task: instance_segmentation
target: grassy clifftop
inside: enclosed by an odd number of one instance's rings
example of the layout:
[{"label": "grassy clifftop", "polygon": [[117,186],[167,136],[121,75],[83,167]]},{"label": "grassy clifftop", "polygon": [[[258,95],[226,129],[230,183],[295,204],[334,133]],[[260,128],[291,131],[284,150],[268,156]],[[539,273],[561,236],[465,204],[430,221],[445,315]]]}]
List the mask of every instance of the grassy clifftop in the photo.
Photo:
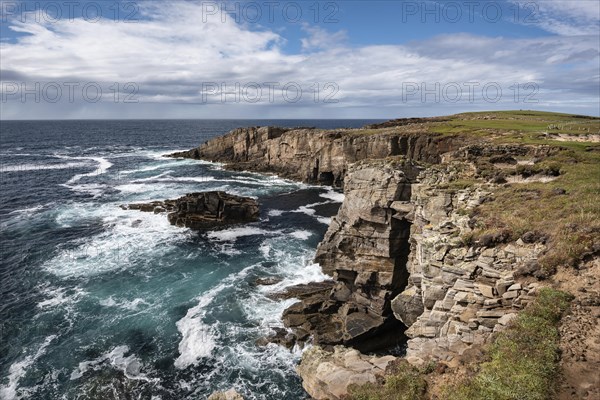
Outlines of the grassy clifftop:
[{"label": "grassy clifftop", "polygon": [[[546,244],[547,250],[531,269],[516,271],[524,280],[548,280],[544,285],[559,287],[567,292],[546,288],[540,290],[535,302],[521,312],[507,330],[495,336],[493,342],[480,349],[462,376],[442,375],[435,371],[433,383],[429,377],[440,364],[418,369],[402,363],[387,376],[385,382],[355,388],[349,399],[360,400],[423,399],[428,398],[509,400],[558,398],[557,392],[563,373],[560,368],[560,349],[566,344],[559,334],[561,319],[574,296],[578,311],[592,316],[600,310],[600,277],[596,273],[600,254],[600,119],[593,117],[532,111],[468,113],[392,126],[388,123],[378,129],[364,129],[363,134],[406,131],[463,137],[470,150],[448,158],[446,162],[467,162],[471,167],[447,185],[447,190],[458,190],[471,186],[484,186],[492,195],[483,203],[468,212],[473,230],[469,236],[461,238],[465,246],[477,245],[489,247],[521,240],[527,243],[540,242]],[[595,341],[593,332],[577,331],[584,341]],[[560,282],[565,277],[580,277],[568,284]],[[584,376],[574,381],[585,381]]]}]

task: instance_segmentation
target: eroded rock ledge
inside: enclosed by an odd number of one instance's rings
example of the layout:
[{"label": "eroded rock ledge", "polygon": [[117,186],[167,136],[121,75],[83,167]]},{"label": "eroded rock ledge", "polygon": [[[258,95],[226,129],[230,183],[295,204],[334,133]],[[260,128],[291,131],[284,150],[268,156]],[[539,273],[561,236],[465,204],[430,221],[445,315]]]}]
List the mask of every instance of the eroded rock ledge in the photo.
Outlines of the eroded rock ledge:
[{"label": "eroded rock ledge", "polygon": [[234,224],[256,221],[259,217],[259,206],[255,199],[237,196],[220,191],[191,193],[178,199],[125,205],[120,206],[124,209],[138,210],[143,212],[168,213],[168,219],[171,224],[196,230],[212,229]]}]

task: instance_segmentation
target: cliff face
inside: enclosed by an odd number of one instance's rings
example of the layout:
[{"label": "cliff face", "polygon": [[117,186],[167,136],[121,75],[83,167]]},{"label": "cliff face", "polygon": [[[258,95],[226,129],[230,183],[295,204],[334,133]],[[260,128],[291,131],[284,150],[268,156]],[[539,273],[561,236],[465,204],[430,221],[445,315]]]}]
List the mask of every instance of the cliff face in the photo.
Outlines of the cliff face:
[{"label": "cliff face", "polygon": [[332,185],[340,187],[350,164],[366,159],[379,159],[394,156],[405,156],[413,160],[431,163],[439,163],[441,154],[456,148],[458,144],[456,138],[415,132],[402,134],[384,131],[378,132],[355,130],[325,131],[313,129],[293,129],[270,127],[252,127],[237,129],[223,136],[211,140],[198,148],[171,155],[175,157],[185,157],[226,163],[229,169],[248,170],[276,173],[288,178],[313,183]]},{"label": "cliff face", "polygon": [[[366,352],[387,348],[408,341],[407,360],[418,366],[432,359],[450,361],[474,344],[486,342],[492,332],[500,330],[527,304],[536,288],[515,283],[514,272],[527,267],[547,248],[541,243],[469,243],[465,239],[472,230],[469,211],[490,197],[491,186],[481,181],[466,188],[452,189],[452,182],[474,174],[481,166],[473,162],[483,155],[499,165],[518,162],[511,157],[536,157],[548,149],[485,145],[471,146],[462,138],[406,131],[399,133],[388,130],[321,131],[313,129],[263,128],[238,129],[188,152],[172,155],[226,163],[228,168],[270,172],[301,181],[344,186],[345,199],[317,250],[316,259],[326,273],[333,277],[334,286],[304,297],[284,312],[283,321],[297,343],[311,340],[327,350],[341,343]],[[301,367],[306,380],[319,374],[317,362],[315,371]],[[318,398],[338,398],[320,393]],[[352,376],[351,371],[340,375]]]},{"label": "cliff face", "polygon": [[405,290],[393,299],[392,308],[396,317],[408,327],[405,333],[408,337],[407,359],[413,364],[421,364],[430,359],[449,361],[461,354],[473,344],[485,343],[491,333],[502,329],[532,298],[537,286],[526,286],[515,283],[515,272],[527,268],[547,248],[543,243],[524,243],[521,239],[512,244],[465,243],[465,239],[471,231],[469,211],[491,197],[490,188],[485,185],[478,185],[465,189],[449,189],[447,184],[464,164],[449,163],[425,170],[419,177],[419,182],[412,186],[411,202],[414,206],[410,238],[410,251],[407,266],[408,284]]},{"label": "cliff face", "polygon": [[408,277],[406,266],[409,248],[410,222],[405,218],[410,209],[411,185],[420,170],[413,162],[402,158],[358,162],[349,167],[344,184],[345,200],[318,248],[316,258],[325,273],[332,275],[336,284],[328,293],[322,293],[294,305],[284,313],[284,323],[294,329],[300,340],[305,332],[311,333],[316,344],[327,346],[343,343],[367,352],[399,344],[402,340],[402,325],[392,314],[391,299],[405,288]]}]

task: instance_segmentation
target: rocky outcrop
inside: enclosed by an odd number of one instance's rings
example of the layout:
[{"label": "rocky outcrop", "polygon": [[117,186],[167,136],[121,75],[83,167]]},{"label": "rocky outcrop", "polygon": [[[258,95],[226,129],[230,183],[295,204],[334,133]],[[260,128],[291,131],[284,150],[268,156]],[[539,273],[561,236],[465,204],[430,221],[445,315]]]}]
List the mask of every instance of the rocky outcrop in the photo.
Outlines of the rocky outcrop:
[{"label": "rocky outcrop", "polygon": [[525,243],[521,240],[511,244],[489,242],[481,243],[468,243],[468,235],[472,230],[470,226],[469,210],[486,200],[490,195],[490,188],[481,185],[463,189],[453,189],[447,184],[458,171],[456,164],[451,163],[430,168],[422,173],[417,184],[413,185],[411,201],[414,206],[410,239],[410,253],[407,265],[408,285],[405,290],[392,300],[392,308],[397,319],[401,320],[408,328],[405,333],[408,337],[407,360],[414,364],[422,364],[431,359],[449,361],[461,354],[473,344],[480,344],[486,341],[492,332],[500,330],[531,300],[537,286],[525,286],[515,281],[515,272],[531,267],[546,247],[541,243]]},{"label": "rocky outcrop", "polygon": [[343,344],[365,351],[371,351],[396,345],[402,340],[403,325],[392,315],[391,299],[404,289],[407,282],[406,261],[408,257],[410,224],[406,217],[410,210],[411,185],[420,169],[412,162],[402,157],[382,160],[356,163],[349,168],[344,185],[345,199],[337,215],[333,220],[317,251],[316,260],[325,272],[333,277],[335,284],[332,289],[303,299],[286,310],[283,315],[284,324],[295,332],[299,341],[310,335],[315,343],[324,346]]},{"label": "rocky outcrop", "polygon": [[168,219],[171,224],[196,230],[212,229],[233,224],[250,222],[258,220],[259,214],[259,206],[255,199],[237,196],[218,191],[210,192],[192,193],[175,200],[156,201],[151,203],[133,204],[122,206],[122,208],[158,213],[168,213]]},{"label": "rocky outcrop", "polygon": [[211,140],[196,149],[172,154],[168,157],[180,157],[206,160],[224,163],[229,169],[276,173],[284,177],[306,182],[342,186],[346,172],[351,164],[366,159],[380,159],[393,156],[405,156],[413,160],[434,163],[439,162],[441,154],[457,148],[465,143],[452,136],[444,136],[420,131],[410,132],[400,132],[393,129],[381,129],[374,133],[368,130],[349,130],[327,131],[312,129],[291,129],[272,127],[252,127],[236,129],[225,135]]},{"label": "rocky outcrop", "polygon": [[342,398],[348,394],[348,387],[353,384],[358,385],[364,384],[369,382],[374,383],[376,379],[384,374],[388,364],[397,358],[389,356],[380,357],[364,355],[356,350],[337,345],[331,353],[317,346],[311,348],[304,352],[301,363],[296,370],[302,379],[305,390],[316,400],[322,400],[326,399],[337,400]]}]

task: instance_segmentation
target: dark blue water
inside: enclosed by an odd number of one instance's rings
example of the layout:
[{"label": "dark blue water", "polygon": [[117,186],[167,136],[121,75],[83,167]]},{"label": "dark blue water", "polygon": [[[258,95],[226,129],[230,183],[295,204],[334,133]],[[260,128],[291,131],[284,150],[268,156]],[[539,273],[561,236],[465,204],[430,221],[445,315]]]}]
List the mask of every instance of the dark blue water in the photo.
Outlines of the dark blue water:
[{"label": "dark blue water", "polygon": [[[294,300],[282,302],[268,300],[267,294],[293,284],[324,279],[318,266],[311,263],[314,252],[342,195],[329,188],[313,187],[279,178],[223,170],[220,165],[200,161],[164,159],[163,154],[192,147],[239,126],[271,125],[333,127],[357,127],[373,121],[61,121],[1,122],[0,151],[0,238],[2,249],[0,269],[0,399],[204,399],[214,390],[235,388],[249,399],[305,399],[305,394],[293,369],[301,353],[273,345],[257,347],[255,341],[280,323],[281,312]],[[169,225],[165,216],[120,209],[119,204],[179,197],[192,191],[222,190],[259,199],[262,219],[257,223],[201,234]],[[274,276],[283,280],[275,286],[255,286],[255,279]]]}]

